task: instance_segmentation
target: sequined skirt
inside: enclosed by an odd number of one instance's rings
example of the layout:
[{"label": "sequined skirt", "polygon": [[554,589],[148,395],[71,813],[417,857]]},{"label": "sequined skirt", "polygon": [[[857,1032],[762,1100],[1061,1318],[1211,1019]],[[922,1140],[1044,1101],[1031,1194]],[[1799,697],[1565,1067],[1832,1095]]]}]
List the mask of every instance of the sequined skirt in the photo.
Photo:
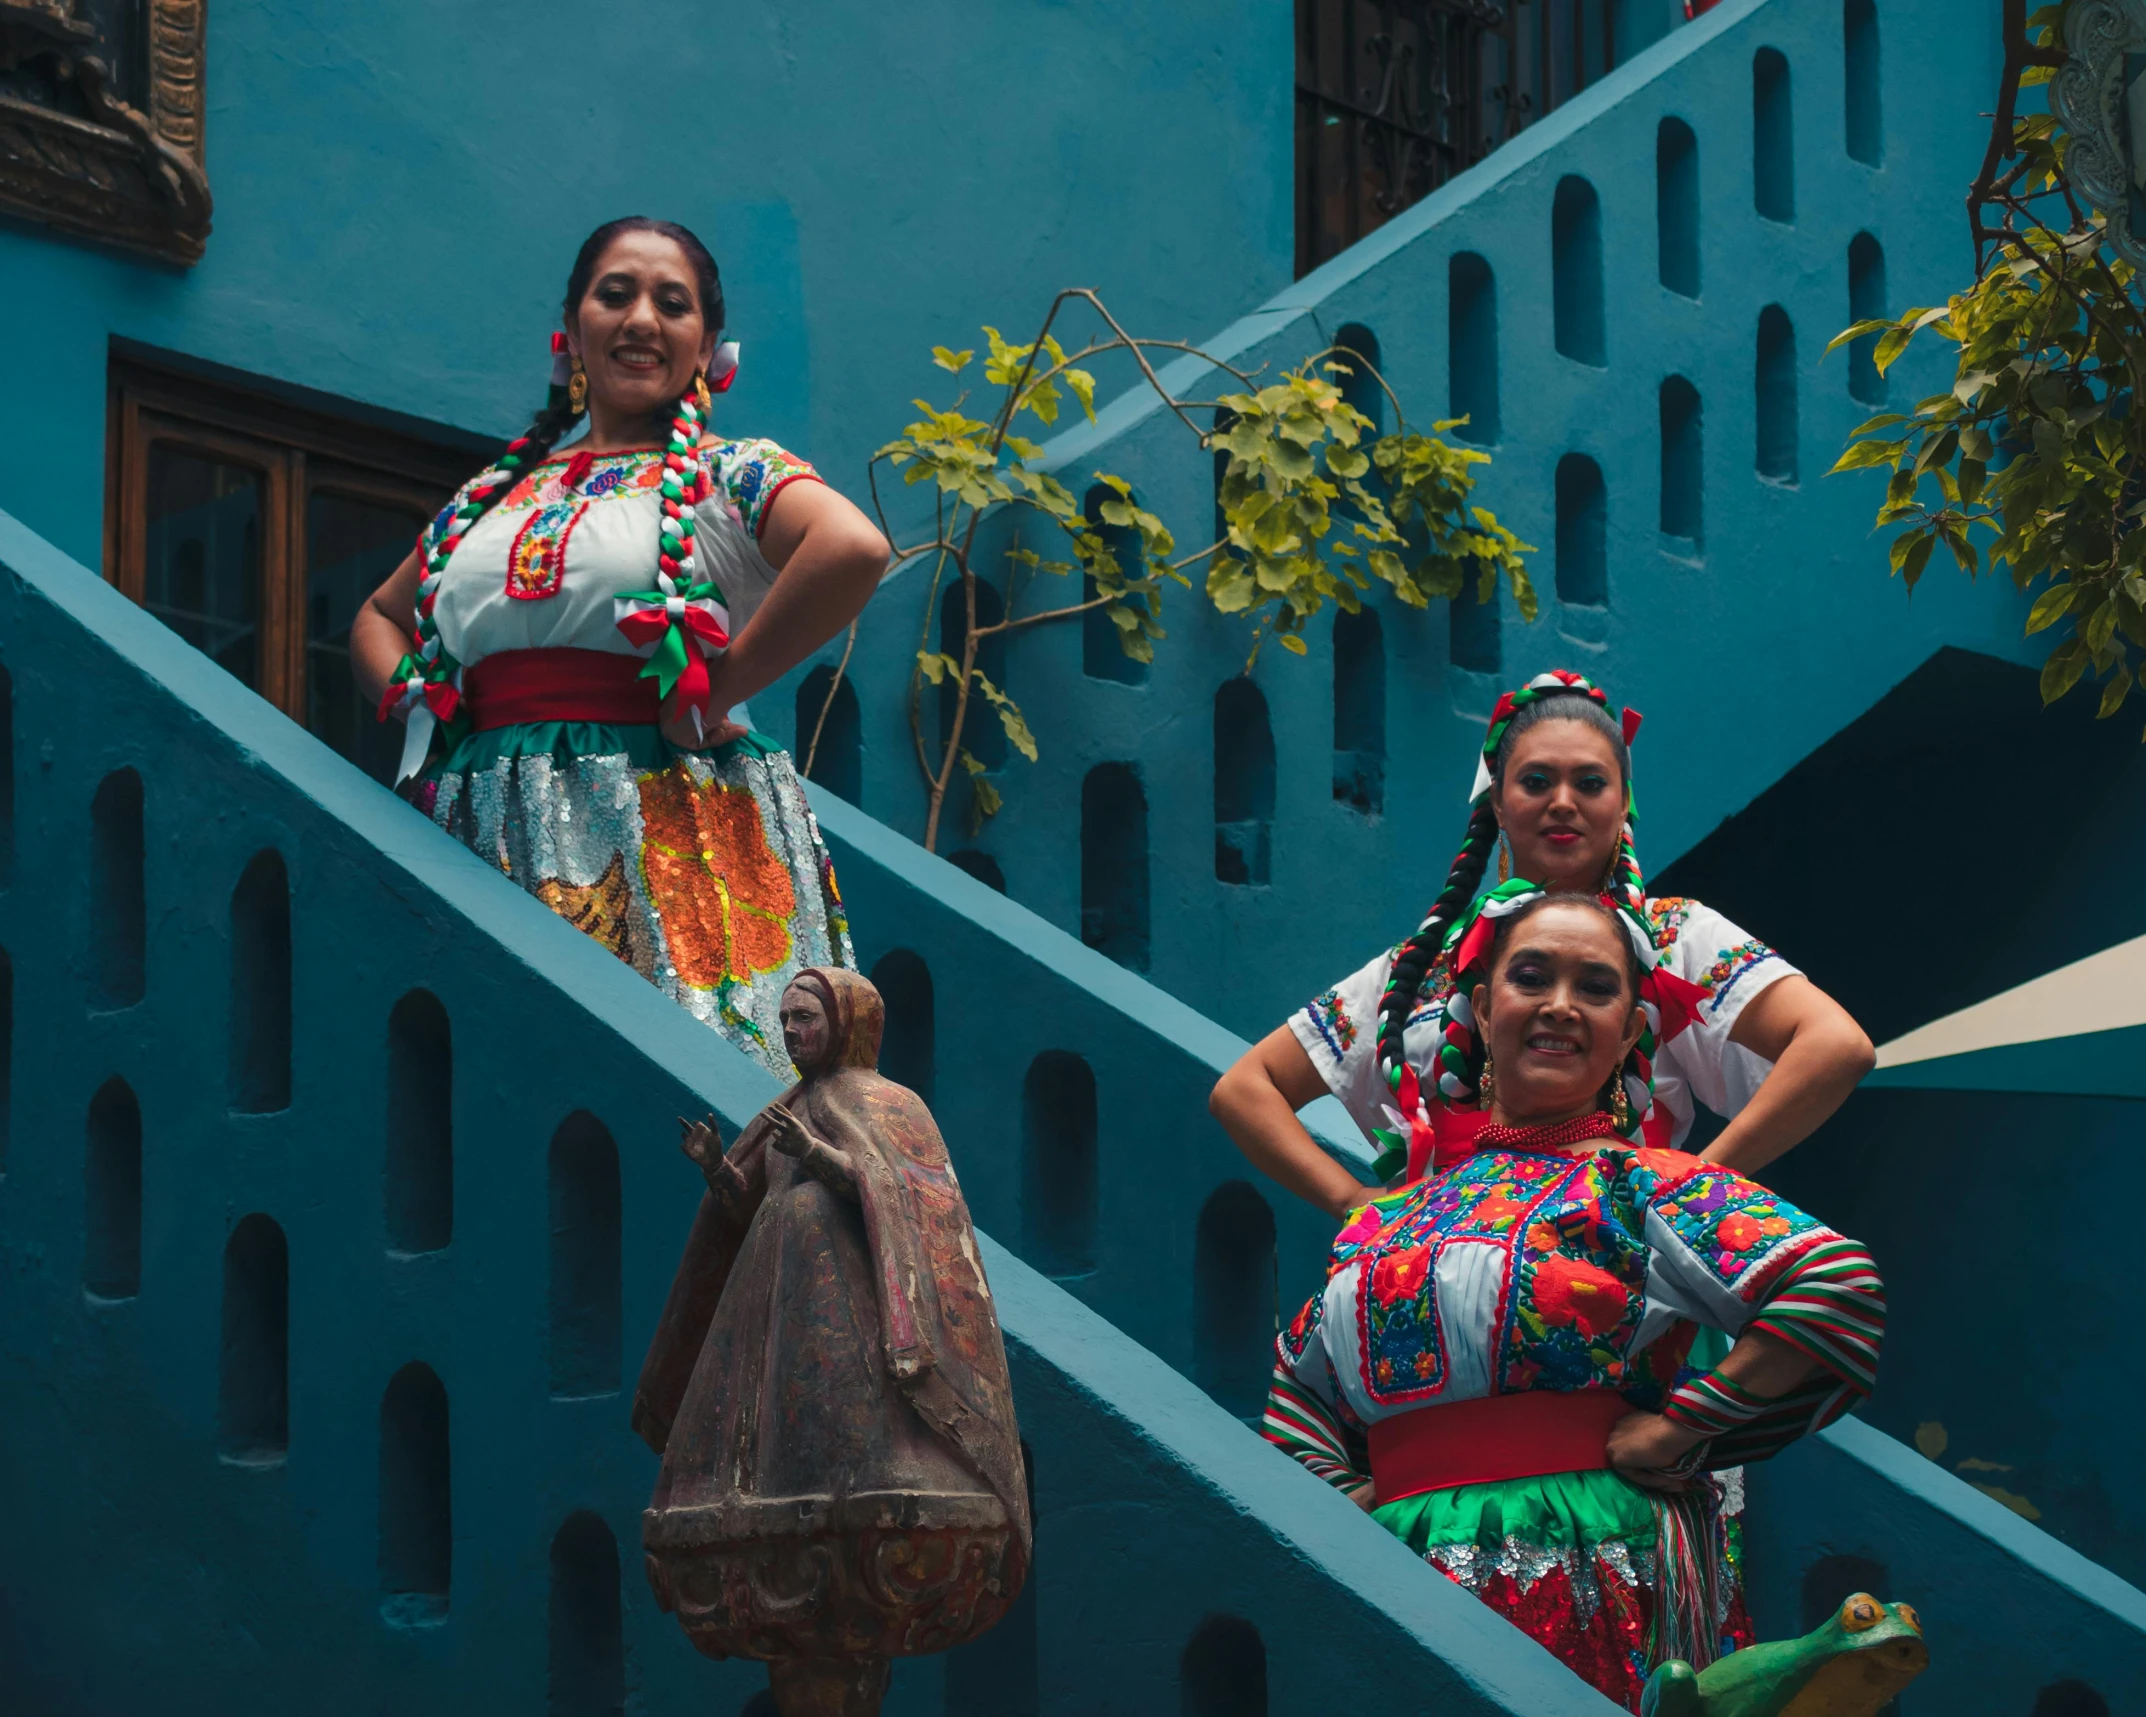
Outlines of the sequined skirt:
[{"label": "sequined skirt", "polygon": [[794,1077],[777,1020],[782,991],[807,966],[855,966],[847,923],[829,856],[788,754],[757,734],[707,753],[677,752],[654,728],[549,721],[471,734],[413,785],[412,798],[435,822],[785,1081]]},{"label": "sequined skirt", "polygon": [[[1605,1469],[1458,1487],[1381,1505],[1372,1515],[1431,1564],[1541,1644],[1604,1695],[1636,1713],[1649,1669],[1660,1583],[1656,1511],[1649,1495]],[[1753,1643],[1740,1583],[1739,1529],[1732,1524],[1722,1543],[1715,1625],[1720,1653]],[[1742,1507],[1738,1496],[1726,1499],[1733,1517]]]}]

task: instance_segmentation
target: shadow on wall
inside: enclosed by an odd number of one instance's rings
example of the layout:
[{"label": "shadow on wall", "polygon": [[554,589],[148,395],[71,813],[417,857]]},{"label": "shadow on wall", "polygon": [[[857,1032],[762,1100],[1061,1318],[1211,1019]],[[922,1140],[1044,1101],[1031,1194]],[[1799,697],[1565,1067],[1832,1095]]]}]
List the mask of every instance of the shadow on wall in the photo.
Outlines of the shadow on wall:
[{"label": "shadow on wall", "polygon": [[1258,1628],[1247,1620],[1227,1614],[1212,1614],[1199,1624],[1180,1657],[1180,1717],[1268,1717],[1266,1652]]},{"label": "shadow on wall", "polygon": [[[1948,647],[1651,880],[1652,893],[1696,895],[1781,951],[1852,1012],[1877,1044],[2080,957],[2146,932],[2146,892],[2108,887],[2108,854],[2138,852],[2146,841],[2146,754],[2130,722],[2093,720],[2094,703],[2082,694],[2044,711],[2034,670]],[[2003,912],[1988,909],[1992,888],[2006,892]],[[1886,954],[1875,951],[1870,935],[1882,921]]]}]

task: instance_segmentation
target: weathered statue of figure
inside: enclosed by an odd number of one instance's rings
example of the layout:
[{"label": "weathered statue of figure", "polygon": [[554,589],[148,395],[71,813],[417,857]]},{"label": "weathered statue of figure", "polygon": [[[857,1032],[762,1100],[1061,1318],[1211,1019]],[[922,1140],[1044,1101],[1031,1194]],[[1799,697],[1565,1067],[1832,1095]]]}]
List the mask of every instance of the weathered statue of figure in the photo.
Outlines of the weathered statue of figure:
[{"label": "weathered statue of figure", "polygon": [[853,971],[809,968],[784,993],[779,1019],[801,1082],[747,1126],[724,1155],[711,1122],[687,1126],[683,1145],[709,1183],[638,1384],[633,1426],[663,1460],[643,1529],[654,1594],[706,1654],[764,1659],[782,1717],[868,1717],[879,1710],[892,1657],[944,1651],[990,1628],[1016,1598],[1030,1563],[1031,1527],[1003,1344],[966,1207],[941,1137],[921,1098],[875,1071],[885,1015],[878,990]]}]

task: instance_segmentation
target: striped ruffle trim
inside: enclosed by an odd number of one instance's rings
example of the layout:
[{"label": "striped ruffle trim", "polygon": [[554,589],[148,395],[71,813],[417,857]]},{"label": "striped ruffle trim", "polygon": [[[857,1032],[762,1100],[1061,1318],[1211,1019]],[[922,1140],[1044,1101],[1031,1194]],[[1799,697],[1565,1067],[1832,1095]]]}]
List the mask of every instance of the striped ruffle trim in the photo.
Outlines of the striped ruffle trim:
[{"label": "striped ruffle trim", "polygon": [[1371,1482],[1370,1475],[1353,1465],[1341,1426],[1329,1408],[1278,1364],[1274,1371],[1260,1430],[1265,1439],[1337,1489],[1352,1494]]},{"label": "striped ruffle trim", "polygon": [[1781,1276],[1761,1313],[1746,1328],[1766,1331],[1824,1366],[1824,1374],[1782,1397],[1770,1400],[1752,1394],[1717,1370],[1684,1382],[1664,1403],[1664,1416],[1711,1439],[1702,1466],[1717,1469],[1768,1458],[1796,1439],[1820,1429],[1852,1409],[1872,1388],[1887,1315],[1883,1283],[1868,1252],[1852,1241],[1833,1239],[1811,1248]]}]

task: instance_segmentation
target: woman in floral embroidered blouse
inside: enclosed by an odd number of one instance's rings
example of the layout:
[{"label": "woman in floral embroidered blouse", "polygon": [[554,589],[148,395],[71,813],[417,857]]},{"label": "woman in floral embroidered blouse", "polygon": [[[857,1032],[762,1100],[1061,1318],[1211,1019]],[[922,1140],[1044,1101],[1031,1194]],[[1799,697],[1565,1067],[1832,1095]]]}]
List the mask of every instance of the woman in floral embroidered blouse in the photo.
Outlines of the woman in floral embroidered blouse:
[{"label": "woman in floral embroidered blouse", "polygon": [[[1629,1142],[1610,1113],[1647,1025],[1638,998],[1646,932],[1592,895],[1553,895],[1515,884],[1496,894],[1454,951],[1488,1055],[1481,1080],[1489,1117],[1468,1157],[1443,1173],[1363,1206],[1334,1242],[1328,1282],[1283,1335],[1264,1427],[1267,1438],[1353,1498],[1432,1565],[1530,1634],[1606,1695],[1635,1710],[1649,1669],[1673,1656],[1697,1666],[1751,1641],[1740,1590],[1726,1468],[1764,1457],[1849,1410],[1871,1387],[1886,1315],[1883,1288],[1867,1251],[1751,1181],[1685,1153]],[[1700,1325],[1735,1342],[1711,1368],[1693,1349]]]},{"label": "woman in floral embroidered blouse", "polygon": [[1849,1015],[1770,947],[1695,899],[1646,897],[1633,846],[1629,744],[1640,718],[1609,716],[1604,694],[1579,675],[1553,671],[1500,698],[1479,763],[1467,839],[1420,933],[1339,982],[1250,1049],[1216,1086],[1211,1106],[1248,1158],[1291,1191],[1343,1218],[1367,1190],[1313,1141],[1295,1111],[1331,1091],[1380,1151],[1379,1177],[1403,1185],[1465,1156],[1484,1115],[1475,1087],[1482,1056],[1452,979],[1449,948],[1502,841],[1516,878],[1613,900],[1649,929],[1652,946],[1642,999],[1651,1023],[1627,1094],[1627,1126],[1652,1145],[1681,1145],[1701,1101],[1730,1123],[1703,1153],[1706,1160],[1754,1173],[1802,1139],[1834,1111],[1874,1061],[1871,1044]]},{"label": "woman in floral embroidered blouse", "polygon": [[[715,262],[685,228],[634,216],[602,227],[583,244],[569,278],[550,401],[528,432],[456,496],[358,618],[352,645],[360,680],[409,726],[405,791],[440,825],[779,1075],[791,1076],[777,1018],[783,989],[805,967],[853,965],[845,917],[826,850],[787,754],[726,716],[855,619],[885,569],[886,542],[804,462],[768,441],[717,439],[705,426],[712,400],[735,372],[737,347],[720,344],[725,307]],[[586,413],[588,434],[561,454],[550,450]]]}]

